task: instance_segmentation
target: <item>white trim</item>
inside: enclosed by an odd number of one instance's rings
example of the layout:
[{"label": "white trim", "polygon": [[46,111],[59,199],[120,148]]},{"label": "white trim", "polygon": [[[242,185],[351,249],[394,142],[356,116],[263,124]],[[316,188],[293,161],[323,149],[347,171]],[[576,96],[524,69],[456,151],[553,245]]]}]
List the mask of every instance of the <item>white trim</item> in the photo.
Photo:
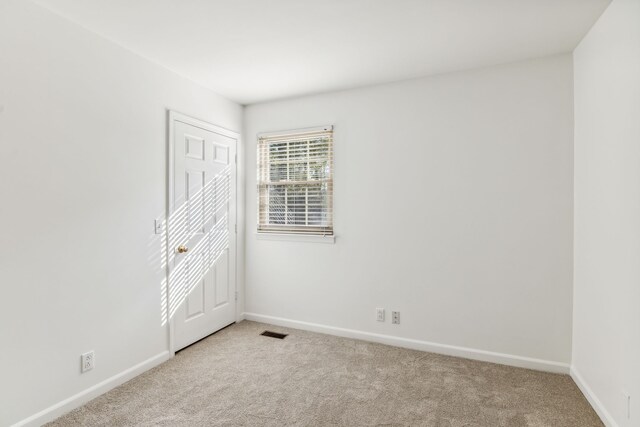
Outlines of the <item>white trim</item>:
[{"label": "white trim", "polygon": [[321,126],[305,128],[293,129],[283,131],[265,132],[258,133],[257,136],[258,139],[263,138],[270,138],[280,136],[284,136],[296,134],[313,133],[318,132],[333,131],[333,125],[324,125],[326,126]]},{"label": "white trim", "polygon": [[608,427],[618,427],[618,425],[614,419],[593,391],[586,382],[574,365],[572,365],[570,369],[570,375],[571,377],[592,407],[600,418],[604,425]]},{"label": "white trim", "polygon": [[304,242],[323,243],[327,243],[331,244],[335,243],[335,236],[331,235],[325,235],[300,234],[270,233],[263,233],[257,232],[255,237],[259,240],[289,241],[294,242]]},{"label": "white trim", "polygon": [[[235,240],[235,264],[232,270],[235,276],[233,294],[238,290],[238,237],[237,228],[238,206],[238,179],[237,174],[238,170],[237,157],[240,141],[240,134],[236,132],[172,110],[167,110],[168,123],[167,136],[168,141],[167,162],[168,173],[167,174],[167,194],[166,217],[168,219],[173,211],[174,190],[173,186],[174,182],[174,154],[175,150],[174,131],[174,122],[177,121],[197,127],[218,134],[231,138],[235,140],[235,148],[234,152],[235,158],[233,164],[236,185],[235,192],[235,217],[234,219],[236,230],[231,234]],[[172,358],[175,354],[175,340],[174,333],[175,329],[174,320],[170,315],[170,307],[167,303],[168,333],[169,351]],[[167,253],[166,278],[168,290],[170,288],[169,279],[170,273],[169,262],[173,248],[169,248],[167,243]],[[235,311],[235,317],[238,318],[238,302],[234,297]],[[165,227],[165,239],[169,243],[169,226]]]},{"label": "white trim", "polygon": [[130,380],[148,370],[170,359],[171,355],[169,351],[163,351],[163,352],[101,382],[78,393],[39,412],[13,425],[13,427],[23,427],[40,426],[55,419],[93,399]]},{"label": "white trim", "polygon": [[167,301],[166,308],[168,349],[171,357],[175,356],[174,345],[174,336],[172,320],[170,314],[170,306],[168,302],[170,298],[170,285],[169,280],[170,276],[169,259],[170,261],[169,244],[169,218],[174,208],[173,204],[174,192],[173,182],[174,174],[174,117],[179,114],[171,110],[167,110],[167,152],[166,165],[167,169],[166,182],[166,197],[167,195],[165,210],[165,233],[164,238],[166,243],[165,266],[166,295]]},{"label": "white trim", "polygon": [[197,118],[192,117],[182,113],[172,110],[168,110],[170,122],[172,122],[175,120],[198,127],[219,134],[238,140],[239,138],[239,132],[234,131],[213,124]]},{"label": "white trim", "polygon": [[288,327],[367,341],[428,352],[470,359],[541,371],[564,374],[569,374],[569,364],[565,363],[494,352],[412,339],[342,328],[252,313],[244,312],[245,319],[279,326]]}]

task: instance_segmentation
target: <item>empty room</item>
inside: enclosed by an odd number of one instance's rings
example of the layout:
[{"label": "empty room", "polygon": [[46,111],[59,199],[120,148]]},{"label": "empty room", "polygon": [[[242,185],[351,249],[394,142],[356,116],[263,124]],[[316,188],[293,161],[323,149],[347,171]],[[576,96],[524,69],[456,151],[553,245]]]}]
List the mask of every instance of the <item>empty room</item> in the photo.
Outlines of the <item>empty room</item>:
[{"label": "empty room", "polygon": [[640,0],[0,0],[0,426],[259,426],[640,427]]}]

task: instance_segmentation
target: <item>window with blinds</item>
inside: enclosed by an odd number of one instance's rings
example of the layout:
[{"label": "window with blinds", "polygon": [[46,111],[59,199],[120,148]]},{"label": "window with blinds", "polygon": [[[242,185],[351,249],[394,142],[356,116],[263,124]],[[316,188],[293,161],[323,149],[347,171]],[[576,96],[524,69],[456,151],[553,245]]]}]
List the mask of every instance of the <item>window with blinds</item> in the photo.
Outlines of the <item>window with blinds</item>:
[{"label": "window with blinds", "polygon": [[310,234],[317,235],[333,235],[333,129],[331,125],[317,128],[258,135],[258,232],[264,233]]}]

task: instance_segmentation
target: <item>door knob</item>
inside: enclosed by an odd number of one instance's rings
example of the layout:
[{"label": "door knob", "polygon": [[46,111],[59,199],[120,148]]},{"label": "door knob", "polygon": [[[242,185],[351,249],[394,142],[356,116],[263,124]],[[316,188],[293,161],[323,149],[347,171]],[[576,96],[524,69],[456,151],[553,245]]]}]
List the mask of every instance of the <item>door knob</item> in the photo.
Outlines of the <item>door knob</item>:
[{"label": "door knob", "polygon": [[186,253],[189,249],[185,245],[181,245],[177,247],[176,252],[179,253]]}]

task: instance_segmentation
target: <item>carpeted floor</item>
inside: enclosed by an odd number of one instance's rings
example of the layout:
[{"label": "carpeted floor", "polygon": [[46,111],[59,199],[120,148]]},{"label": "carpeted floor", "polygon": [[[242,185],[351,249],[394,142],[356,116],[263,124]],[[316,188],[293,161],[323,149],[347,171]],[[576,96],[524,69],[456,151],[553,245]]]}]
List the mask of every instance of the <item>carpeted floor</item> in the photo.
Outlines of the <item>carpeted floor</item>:
[{"label": "carpeted floor", "polygon": [[[201,426],[224,425],[289,426],[361,426],[380,425],[458,427],[465,426],[554,426],[603,426],[570,377],[433,354],[245,321],[221,331],[179,353],[176,357],[56,420],[48,426]],[[266,329],[291,334],[283,340],[259,336]]]}]

